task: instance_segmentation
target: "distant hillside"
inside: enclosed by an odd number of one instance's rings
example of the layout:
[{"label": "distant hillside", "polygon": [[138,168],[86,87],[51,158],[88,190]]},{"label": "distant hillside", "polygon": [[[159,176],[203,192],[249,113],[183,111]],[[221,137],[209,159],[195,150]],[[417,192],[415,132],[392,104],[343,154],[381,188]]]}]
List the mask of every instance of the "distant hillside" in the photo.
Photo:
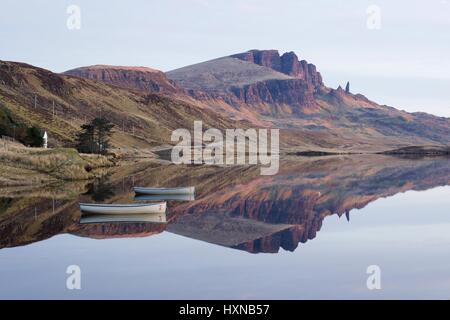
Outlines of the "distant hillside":
[{"label": "distant hillside", "polygon": [[[184,101],[175,98],[157,94],[132,91],[128,89],[113,86],[97,81],[53,73],[47,70],[21,63],[0,61],[0,117],[5,126],[13,124],[35,125],[49,132],[50,145],[66,145],[72,142],[81,125],[95,117],[100,116],[105,117],[115,124],[114,134],[112,138],[113,145],[117,147],[129,147],[144,148],[169,143],[172,130],[179,128],[192,128],[194,120],[201,119],[208,125],[220,128],[236,126],[233,122],[215,113]],[[155,74],[165,78],[164,74],[156,71]],[[126,70],[136,72],[136,68]],[[109,79],[120,79],[115,76]]]},{"label": "distant hillside", "polygon": [[[312,148],[322,150],[357,151],[380,151],[414,145],[450,145],[450,119],[430,115],[423,113],[409,113],[375,103],[360,94],[355,94],[340,87],[334,89],[326,87],[319,72],[314,65],[298,58],[296,54],[291,52],[280,55],[277,50],[251,50],[246,52],[189,66],[168,72],[167,76],[180,86],[189,90],[192,97],[207,100],[204,96],[198,97],[198,92],[206,92],[212,101],[221,100],[230,105],[245,118],[246,113],[249,118],[267,121],[273,126],[283,129],[285,147],[295,149]],[[239,64],[236,60],[244,62]]]},{"label": "distant hillside", "polygon": [[144,147],[161,145],[169,142],[171,131],[177,128],[192,128],[194,120],[203,120],[207,126],[222,128],[270,127],[280,129],[282,150],[293,152],[380,152],[412,146],[450,146],[450,119],[422,113],[409,113],[371,101],[361,94],[351,92],[351,86],[345,90],[340,87],[334,89],[326,86],[320,73],[314,65],[300,58],[293,52],[281,54],[275,50],[252,50],[246,52],[211,60],[164,73],[150,68],[100,65],[78,68],[59,74],[25,64],[10,62],[0,62],[0,105],[4,112],[0,112],[0,123],[10,127],[17,124],[36,125],[49,131],[52,144],[71,143],[80,125],[93,117],[101,115],[108,117],[116,126],[113,142],[118,147]]},{"label": "distant hillside", "polygon": [[64,72],[64,74],[99,81],[113,85],[145,92],[150,93],[174,93],[180,90],[178,89],[172,81],[168,80],[164,73],[158,70],[145,67],[131,67],[119,66],[96,65],[92,66],[84,67],[74,69]]}]

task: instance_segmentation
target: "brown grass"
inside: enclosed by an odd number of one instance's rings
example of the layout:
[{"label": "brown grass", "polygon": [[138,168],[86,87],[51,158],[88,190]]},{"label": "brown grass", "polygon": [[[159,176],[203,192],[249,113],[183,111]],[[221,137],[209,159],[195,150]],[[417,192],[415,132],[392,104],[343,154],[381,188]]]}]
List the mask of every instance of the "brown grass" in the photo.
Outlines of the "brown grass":
[{"label": "brown grass", "polygon": [[111,166],[114,164],[107,157],[99,155],[80,155],[75,149],[65,148],[48,149],[30,148],[9,145],[8,148],[0,148],[0,185],[20,185],[39,184],[46,183],[57,180],[81,180],[94,178],[97,173],[97,169]]}]

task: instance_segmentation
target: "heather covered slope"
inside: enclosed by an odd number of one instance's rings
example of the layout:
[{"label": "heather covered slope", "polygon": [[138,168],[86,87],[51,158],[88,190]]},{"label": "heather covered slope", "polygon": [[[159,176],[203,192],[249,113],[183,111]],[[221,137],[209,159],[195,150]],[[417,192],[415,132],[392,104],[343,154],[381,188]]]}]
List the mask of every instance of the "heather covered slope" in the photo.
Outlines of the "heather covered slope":
[{"label": "heather covered slope", "polygon": [[66,145],[72,142],[81,125],[95,117],[104,116],[115,124],[114,134],[112,138],[113,145],[117,147],[127,147],[144,148],[169,143],[172,131],[178,128],[193,128],[193,121],[201,119],[207,125],[219,128],[235,127],[236,125],[224,117],[195,105],[164,95],[137,92],[112,86],[101,82],[82,78],[56,74],[46,70],[22,63],[0,61],[0,106],[2,113],[6,115],[0,125],[17,124],[35,125],[49,132],[50,145]]}]

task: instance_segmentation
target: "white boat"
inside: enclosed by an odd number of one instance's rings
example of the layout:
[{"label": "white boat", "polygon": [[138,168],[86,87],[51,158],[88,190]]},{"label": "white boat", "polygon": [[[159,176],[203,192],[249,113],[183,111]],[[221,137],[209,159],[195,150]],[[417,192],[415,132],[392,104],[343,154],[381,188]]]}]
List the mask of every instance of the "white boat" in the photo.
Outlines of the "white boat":
[{"label": "white boat", "polygon": [[85,213],[102,214],[141,214],[162,213],[166,213],[166,202],[156,202],[158,203],[138,204],[94,204],[80,203],[80,210]]},{"label": "white boat", "polygon": [[134,187],[135,194],[136,193],[140,194],[159,195],[170,195],[189,194],[194,194],[195,192],[195,187],[170,188],[152,188],[138,187]]},{"label": "white boat", "polygon": [[165,223],[167,222],[165,213],[153,213],[151,214],[82,214],[80,221],[81,224],[102,223],[114,223],[118,222],[135,223],[141,222],[146,223]]},{"label": "white boat", "polygon": [[194,194],[162,194],[160,195],[136,195],[134,199],[136,201],[170,201],[168,200],[177,201],[191,201],[195,200],[195,198]]}]

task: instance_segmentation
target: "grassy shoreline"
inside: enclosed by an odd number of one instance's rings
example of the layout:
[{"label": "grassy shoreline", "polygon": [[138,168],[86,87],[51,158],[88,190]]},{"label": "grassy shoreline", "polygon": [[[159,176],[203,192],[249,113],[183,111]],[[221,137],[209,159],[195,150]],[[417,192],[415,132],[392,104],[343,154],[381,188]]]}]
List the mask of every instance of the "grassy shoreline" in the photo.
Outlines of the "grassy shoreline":
[{"label": "grassy shoreline", "polygon": [[[52,149],[34,148],[29,148],[17,143],[1,141],[0,150],[0,187],[39,186],[43,186],[64,181],[77,181],[90,180],[105,175],[108,169],[126,162],[140,162],[144,160],[160,161],[169,160],[171,146],[165,145],[158,148],[138,150],[116,148],[109,156],[78,153],[74,148],[56,148]],[[423,157],[438,156],[448,156],[450,148],[446,147],[433,146],[425,147],[410,147],[375,153],[393,156],[419,156]],[[315,151],[293,152],[282,152],[285,156],[304,157],[319,157],[328,156],[351,155],[351,153],[346,153]]]},{"label": "grassy shoreline", "polygon": [[90,155],[78,153],[75,149],[69,148],[57,148],[53,149],[33,148],[29,148],[16,144],[5,144],[0,149],[0,186],[44,185],[58,181],[66,181],[87,180],[95,178],[101,175],[100,170],[106,168],[114,166],[115,162],[113,158],[100,155]]}]

